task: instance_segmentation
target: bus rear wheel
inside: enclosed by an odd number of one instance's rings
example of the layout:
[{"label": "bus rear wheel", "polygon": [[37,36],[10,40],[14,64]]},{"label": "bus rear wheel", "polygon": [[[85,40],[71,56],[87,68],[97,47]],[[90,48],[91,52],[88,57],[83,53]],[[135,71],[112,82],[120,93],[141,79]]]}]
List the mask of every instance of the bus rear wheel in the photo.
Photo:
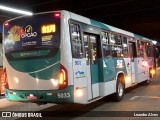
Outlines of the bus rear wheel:
[{"label": "bus rear wheel", "polygon": [[114,100],[118,102],[122,101],[122,100],[124,96],[124,82],[123,84],[122,79],[120,76],[117,80],[116,89],[116,93],[114,95]]}]

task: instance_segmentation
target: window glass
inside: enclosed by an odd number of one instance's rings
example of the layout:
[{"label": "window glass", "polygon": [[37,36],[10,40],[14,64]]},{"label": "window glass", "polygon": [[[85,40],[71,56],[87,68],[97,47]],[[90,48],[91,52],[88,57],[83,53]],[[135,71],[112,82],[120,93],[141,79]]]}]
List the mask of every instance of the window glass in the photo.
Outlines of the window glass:
[{"label": "window glass", "polygon": [[122,47],[117,46],[113,46],[112,44],[111,49],[112,53],[112,57],[123,57],[121,56],[122,52]]},{"label": "window glass", "polygon": [[127,38],[125,37],[123,37],[123,55],[124,57],[128,57],[128,49]]},{"label": "window glass", "polygon": [[112,34],[110,36],[110,44],[118,45],[122,45],[122,40],[120,35]]},{"label": "window glass", "polygon": [[137,49],[138,53],[137,56],[140,57],[144,57],[144,48],[145,50],[144,46],[145,48],[144,43],[143,41],[139,41],[138,39],[137,43],[137,47],[138,51]]},{"label": "window glass", "polygon": [[[10,23],[8,27],[4,27],[4,32],[3,34],[4,40],[3,44],[4,48],[4,52],[14,59],[31,59],[35,58],[37,59],[40,57],[46,57],[55,55],[58,51],[60,46],[60,41],[61,27],[60,29],[61,23],[61,19],[58,19],[53,17],[53,13],[48,13],[44,14],[38,14],[34,15],[31,17],[22,17],[18,19],[15,19],[9,22]],[[51,51],[44,55],[43,54],[42,50],[46,50]],[[22,56],[21,55],[22,52],[25,52],[26,54]],[[40,52],[35,52],[36,51],[42,51]],[[33,50],[35,50],[34,53],[33,54]],[[16,57],[15,55],[16,53]]]},{"label": "window glass", "polygon": [[89,56],[89,42],[87,37],[89,36],[85,35],[83,36],[84,42],[84,47],[85,55],[85,59],[86,57],[88,62]]},{"label": "window glass", "polygon": [[102,41],[108,44],[108,33],[104,32],[102,32]]},{"label": "window glass", "polygon": [[110,48],[108,44],[108,33],[104,32],[102,32],[102,41],[103,53],[104,57],[110,57],[111,56],[110,53]]},{"label": "window glass", "polygon": [[94,36],[90,36],[90,45],[91,53],[92,61],[91,59],[92,64],[96,63],[97,55],[97,46],[96,37]]},{"label": "window glass", "polygon": [[110,44],[115,44],[114,34],[110,34]]},{"label": "window glass", "polygon": [[72,53],[74,58],[82,58],[83,56],[82,46],[82,42],[80,33],[80,29],[79,25],[73,24],[70,25],[71,31],[72,45]]},{"label": "window glass", "polygon": [[149,45],[151,44],[147,42],[145,45],[146,51],[147,58],[148,57],[153,57],[153,46]]}]

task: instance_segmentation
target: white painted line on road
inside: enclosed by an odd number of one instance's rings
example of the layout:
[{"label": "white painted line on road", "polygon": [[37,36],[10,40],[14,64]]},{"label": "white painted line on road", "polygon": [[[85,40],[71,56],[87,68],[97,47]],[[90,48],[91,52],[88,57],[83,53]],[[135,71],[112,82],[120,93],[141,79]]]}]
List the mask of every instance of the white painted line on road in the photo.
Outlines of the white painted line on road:
[{"label": "white painted line on road", "polygon": [[151,98],[156,99],[160,99],[160,96],[134,96],[129,99],[130,100],[134,100],[141,97],[142,98]]},{"label": "white painted line on road", "polygon": [[139,98],[139,96],[135,96],[129,99],[130,100],[134,100],[138,98]]}]

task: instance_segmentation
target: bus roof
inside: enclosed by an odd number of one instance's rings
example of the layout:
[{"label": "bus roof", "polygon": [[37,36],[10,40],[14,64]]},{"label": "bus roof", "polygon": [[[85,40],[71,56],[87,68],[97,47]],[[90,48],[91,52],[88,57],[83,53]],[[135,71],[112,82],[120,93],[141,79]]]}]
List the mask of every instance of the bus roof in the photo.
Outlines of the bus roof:
[{"label": "bus roof", "polygon": [[146,40],[151,42],[152,40],[148,38],[142,36],[131,32],[125,31],[125,30],[114,27],[107,24],[105,24],[101,22],[99,22],[95,20],[89,19],[91,20],[91,24],[97,27],[99,27],[103,29],[107,29],[106,30],[115,32],[127,35],[133,37],[140,39]]},{"label": "bus roof", "polygon": [[[140,39],[147,40],[148,42],[152,42],[152,40],[150,39],[137,34],[123,30],[124,29],[120,29],[116,27],[114,27],[112,26],[98,21],[91,19],[88,18],[74,13],[64,10],[59,10],[57,11],[50,11],[46,12],[36,13],[33,15],[39,14],[43,14],[53,12],[61,12],[70,13],[70,16],[71,18],[81,22],[83,22],[94,26],[97,27],[110,31],[119,33],[133,37],[138,38],[136,39]],[[26,16],[21,16],[19,17],[13,18],[9,20],[6,21],[9,21],[23,17],[24,17]]]},{"label": "bus roof", "polygon": [[142,39],[148,41],[148,42],[152,42],[152,40],[148,38],[142,36],[131,32],[126,31],[122,29],[120,29],[116,27],[114,27],[110,25],[100,22],[96,21],[97,20],[90,19],[86,17],[80,15],[70,12],[71,16],[71,18],[76,20],[77,21],[83,22],[94,26],[97,27],[102,28],[102,29],[110,31],[119,33],[124,34],[129,36],[134,37],[138,39]]}]

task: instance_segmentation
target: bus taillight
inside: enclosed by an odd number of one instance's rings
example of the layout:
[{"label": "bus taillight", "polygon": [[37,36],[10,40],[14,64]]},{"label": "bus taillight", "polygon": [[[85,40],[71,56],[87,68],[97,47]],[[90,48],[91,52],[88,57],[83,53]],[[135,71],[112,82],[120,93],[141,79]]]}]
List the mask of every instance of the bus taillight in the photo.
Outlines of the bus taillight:
[{"label": "bus taillight", "polygon": [[4,22],[4,26],[9,26],[9,22],[5,21],[7,22]]},{"label": "bus taillight", "polygon": [[6,90],[7,89],[9,89],[8,80],[7,79],[7,75],[6,68],[4,68],[3,71],[3,77]]},{"label": "bus taillight", "polygon": [[54,14],[55,18],[60,18],[60,14],[61,16],[60,12],[55,12]]},{"label": "bus taillight", "polygon": [[59,85],[59,89],[63,89],[67,87],[68,85],[68,77],[66,68],[62,65],[60,65],[60,69],[59,82],[58,81]]},{"label": "bus taillight", "polygon": [[150,72],[150,74],[154,75],[156,73],[154,69],[151,69]]}]

